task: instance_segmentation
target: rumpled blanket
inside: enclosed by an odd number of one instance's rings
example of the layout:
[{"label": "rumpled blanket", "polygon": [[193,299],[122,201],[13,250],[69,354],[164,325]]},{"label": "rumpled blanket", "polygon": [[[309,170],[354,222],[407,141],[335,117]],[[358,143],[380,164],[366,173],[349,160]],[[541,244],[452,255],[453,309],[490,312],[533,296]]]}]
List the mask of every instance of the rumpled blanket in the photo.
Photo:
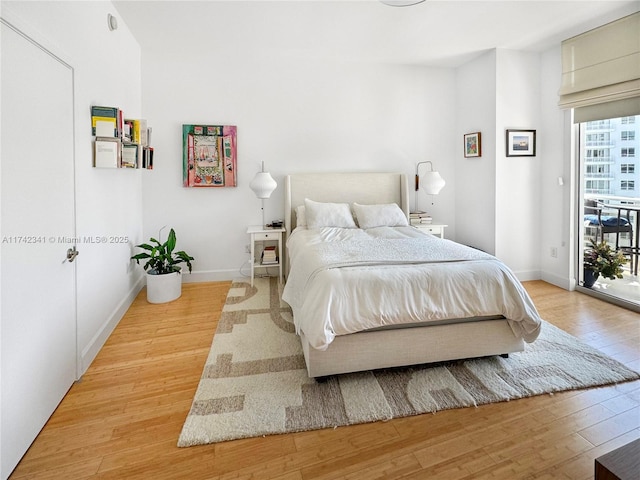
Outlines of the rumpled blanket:
[{"label": "rumpled blanket", "polygon": [[539,333],[541,320],[529,296],[511,270],[493,256],[475,249],[429,235],[410,227],[380,227],[366,230],[335,228],[310,229],[298,228],[287,239],[291,267],[282,298],[291,305],[297,331],[304,333],[311,346],[324,351],[336,336],[384,326],[496,315],[502,315],[508,319],[514,333],[528,342],[534,341]]}]

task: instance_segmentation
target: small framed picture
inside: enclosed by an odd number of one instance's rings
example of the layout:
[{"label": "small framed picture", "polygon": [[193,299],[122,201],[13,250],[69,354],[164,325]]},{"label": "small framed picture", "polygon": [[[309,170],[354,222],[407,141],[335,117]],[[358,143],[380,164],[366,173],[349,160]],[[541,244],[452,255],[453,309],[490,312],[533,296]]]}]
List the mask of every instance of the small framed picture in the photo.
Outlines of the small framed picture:
[{"label": "small framed picture", "polygon": [[481,133],[479,132],[464,134],[464,156],[468,158],[471,157],[481,157]]},{"label": "small framed picture", "polygon": [[527,156],[536,156],[536,130],[520,130],[508,129],[506,132],[506,157]]}]

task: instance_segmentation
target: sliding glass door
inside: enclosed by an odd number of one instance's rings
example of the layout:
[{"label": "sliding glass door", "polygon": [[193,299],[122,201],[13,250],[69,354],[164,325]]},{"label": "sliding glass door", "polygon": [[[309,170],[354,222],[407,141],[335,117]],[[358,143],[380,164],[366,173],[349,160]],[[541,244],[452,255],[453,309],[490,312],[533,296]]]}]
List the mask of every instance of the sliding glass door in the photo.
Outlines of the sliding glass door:
[{"label": "sliding glass door", "polygon": [[[640,306],[639,248],[640,184],[640,115],[635,115],[579,123],[580,200],[581,222],[578,238],[579,266],[578,276],[580,286],[590,288],[589,292],[610,300]],[[593,247],[593,242],[604,243],[624,255],[626,262],[623,266],[622,278],[610,279],[600,275],[593,285],[589,287],[589,274],[584,267],[584,253]]]}]

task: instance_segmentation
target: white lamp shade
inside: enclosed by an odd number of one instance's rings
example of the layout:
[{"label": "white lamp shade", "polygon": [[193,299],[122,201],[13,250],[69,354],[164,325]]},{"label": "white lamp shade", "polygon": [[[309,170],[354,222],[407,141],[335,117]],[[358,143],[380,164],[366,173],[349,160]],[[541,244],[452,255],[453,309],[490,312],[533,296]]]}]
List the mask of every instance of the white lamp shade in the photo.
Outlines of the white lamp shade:
[{"label": "white lamp shade", "polygon": [[440,190],[444,187],[446,183],[444,179],[440,176],[439,172],[435,171],[429,171],[421,176],[421,185],[427,194],[434,195],[439,194]]},{"label": "white lamp shade", "polygon": [[249,185],[251,189],[255,194],[257,198],[262,199],[268,199],[277,186],[277,182],[271,177],[270,173],[266,172],[258,172],[250,183]]}]

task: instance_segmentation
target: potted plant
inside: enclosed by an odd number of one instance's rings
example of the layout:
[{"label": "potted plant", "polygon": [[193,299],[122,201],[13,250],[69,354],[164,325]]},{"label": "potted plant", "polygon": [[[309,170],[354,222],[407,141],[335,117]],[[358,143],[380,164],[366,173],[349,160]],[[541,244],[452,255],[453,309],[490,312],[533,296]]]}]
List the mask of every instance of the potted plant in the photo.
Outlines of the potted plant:
[{"label": "potted plant", "polygon": [[154,238],[150,238],[150,243],[145,243],[135,246],[146,251],[130,257],[139,264],[141,260],[146,260],[145,267],[147,283],[147,300],[151,303],[164,303],[172,301],[180,297],[182,281],[180,263],[186,263],[190,273],[192,269],[191,261],[195,259],[183,251],[175,251],[176,241],[176,234],[172,227],[164,244]]},{"label": "potted plant", "polygon": [[598,243],[592,239],[590,248],[585,250],[583,263],[584,271],[584,286],[589,288],[593,285],[600,275],[606,278],[613,280],[617,278],[622,278],[622,267],[627,261],[622,252],[612,249],[610,245],[604,241]]}]

